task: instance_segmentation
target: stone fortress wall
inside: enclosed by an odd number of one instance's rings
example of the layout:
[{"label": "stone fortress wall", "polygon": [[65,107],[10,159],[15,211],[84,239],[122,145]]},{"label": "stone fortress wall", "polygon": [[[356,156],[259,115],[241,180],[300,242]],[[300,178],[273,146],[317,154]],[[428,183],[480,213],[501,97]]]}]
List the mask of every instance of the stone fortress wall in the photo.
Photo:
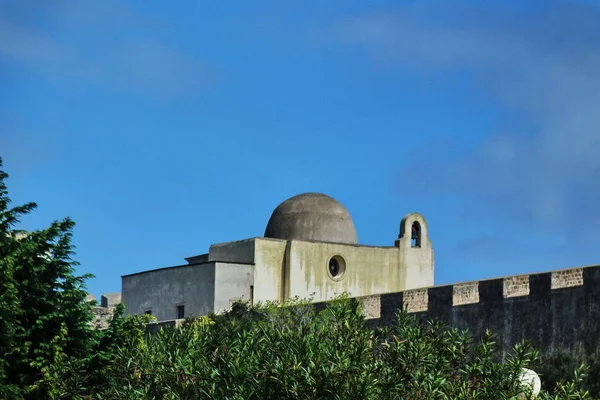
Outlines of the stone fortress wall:
[{"label": "stone fortress wall", "polygon": [[[101,300],[99,305],[95,305],[92,309],[92,311],[94,318],[90,323],[91,326],[96,329],[104,329],[108,328],[111,317],[112,318],[115,308],[121,301],[121,293],[107,293],[101,296]],[[86,301],[96,301],[95,295],[90,294],[86,297]]]},{"label": "stone fortress wall", "polygon": [[[535,348],[546,355],[559,348],[566,349],[579,354],[596,352],[600,343],[600,266],[589,266],[548,272],[469,282],[356,298],[364,304],[366,317],[371,326],[391,325],[398,310],[403,309],[423,320],[437,320],[462,330],[467,329],[477,340],[488,328],[495,334],[499,352],[504,356],[518,343],[524,339],[530,340]],[[327,303],[317,303],[316,307],[321,308]]]},{"label": "stone fortress wall", "polygon": [[[395,314],[402,308],[422,321],[437,320],[462,330],[467,329],[477,341],[488,328],[495,334],[499,352],[503,357],[518,343],[525,339],[530,340],[535,348],[544,354],[548,354],[559,348],[580,354],[594,353],[600,345],[600,265],[532,274],[469,282],[354,298],[363,303],[368,324],[373,327],[388,326],[394,323]],[[177,326],[182,320],[172,320],[148,325],[148,330],[152,332],[167,326]],[[314,303],[317,309],[323,309],[328,302]]]},{"label": "stone fortress wall", "polygon": [[[388,326],[394,323],[396,313],[402,308],[422,321],[437,320],[461,330],[467,329],[477,341],[488,328],[495,334],[499,354],[504,357],[516,344],[525,339],[530,340],[535,348],[543,354],[549,354],[558,349],[564,349],[579,354],[590,354],[598,350],[600,343],[600,265],[469,282],[354,298],[363,303],[368,325],[375,327]],[[152,332],[167,326],[178,326],[182,320],[172,320],[148,325],[148,331]],[[313,304],[318,309],[323,309],[327,302]]]}]

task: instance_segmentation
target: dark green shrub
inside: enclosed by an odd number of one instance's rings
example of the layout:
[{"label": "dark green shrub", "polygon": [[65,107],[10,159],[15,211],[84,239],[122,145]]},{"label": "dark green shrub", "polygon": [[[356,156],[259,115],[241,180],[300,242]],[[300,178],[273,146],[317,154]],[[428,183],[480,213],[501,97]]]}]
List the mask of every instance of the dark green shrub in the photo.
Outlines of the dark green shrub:
[{"label": "dark green shrub", "polygon": [[[93,372],[103,376],[102,385],[90,386],[81,381],[81,374],[72,373],[77,364],[56,365],[52,379],[46,381],[53,398],[82,398],[86,395],[100,399],[384,399],[506,399],[529,398],[518,378],[522,368],[536,363],[538,354],[525,343],[516,347],[504,363],[494,362],[495,345],[491,333],[475,344],[467,334],[436,323],[422,324],[406,313],[398,313],[396,324],[386,329],[375,331],[366,327],[360,303],[342,297],[319,313],[309,303],[296,301],[284,307],[272,304],[251,308],[239,303],[227,314],[186,320],[182,326],[167,328],[148,336],[143,335],[144,323],[142,316],[128,317],[121,321],[118,336],[122,338],[103,369]],[[567,383],[555,390],[555,398],[544,392],[540,399],[588,399],[587,394],[578,392],[575,384]]]}]

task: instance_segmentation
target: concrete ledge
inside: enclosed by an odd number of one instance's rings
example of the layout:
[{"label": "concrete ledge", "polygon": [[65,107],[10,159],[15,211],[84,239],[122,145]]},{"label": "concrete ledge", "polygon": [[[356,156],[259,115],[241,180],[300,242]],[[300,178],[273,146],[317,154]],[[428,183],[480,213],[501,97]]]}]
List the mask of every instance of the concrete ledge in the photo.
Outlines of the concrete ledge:
[{"label": "concrete ledge", "polygon": [[158,331],[163,328],[168,327],[178,327],[186,320],[184,319],[176,319],[172,320],[168,320],[164,321],[153,322],[146,324],[146,332],[149,333],[153,333]]}]

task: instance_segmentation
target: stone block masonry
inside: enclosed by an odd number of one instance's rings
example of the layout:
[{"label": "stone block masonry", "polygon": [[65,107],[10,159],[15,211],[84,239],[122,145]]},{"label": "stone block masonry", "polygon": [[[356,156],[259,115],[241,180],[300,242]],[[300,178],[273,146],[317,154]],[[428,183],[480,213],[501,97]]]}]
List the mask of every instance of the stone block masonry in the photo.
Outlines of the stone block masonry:
[{"label": "stone block masonry", "polygon": [[404,292],[404,296],[402,298],[402,302],[403,308],[410,312],[419,312],[426,311],[428,306],[428,289],[418,289]]},{"label": "stone block masonry", "polygon": [[466,283],[462,283],[453,285],[453,305],[456,306],[460,305],[478,303],[479,301],[479,286],[478,282],[470,282]]},{"label": "stone block masonry", "polygon": [[380,312],[381,308],[380,301],[380,296],[367,296],[359,299],[363,304],[365,314],[365,318],[368,319],[380,318]]},{"label": "stone block masonry", "polygon": [[583,272],[583,268],[578,268],[574,269],[558,271],[552,273],[551,286],[552,289],[556,289],[572,287],[580,286],[584,284]]},{"label": "stone block masonry", "polygon": [[[94,316],[93,320],[89,323],[91,327],[102,330],[108,328],[110,321],[113,316],[115,308],[121,301],[121,293],[108,293],[102,295],[100,305],[96,305],[92,307],[92,312]],[[96,302],[96,299],[94,295],[88,294],[85,301],[92,302]]]},{"label": "stone block masonry", "polygon": [[530,294],[529,283],[529,275],[522,275],[520,276],[508,277],[503,280],[503,292],[504,298],[516,297],[523,296],[527,296]]}]

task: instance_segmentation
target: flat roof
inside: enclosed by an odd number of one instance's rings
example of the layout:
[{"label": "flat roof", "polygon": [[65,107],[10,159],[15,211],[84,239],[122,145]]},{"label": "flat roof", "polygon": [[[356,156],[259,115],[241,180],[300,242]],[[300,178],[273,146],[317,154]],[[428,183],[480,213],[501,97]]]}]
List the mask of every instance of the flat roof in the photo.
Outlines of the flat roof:
[{"label": "flat roof", "polygon": [[253,263],[235,262],[227,261],[211,260],[213,261],[208,261],[196,263],[191,263],[173,266],[164,267],[148,270],[133,273],[120,276],[123,278],[142,274],[160,271],[163,270],[179,268],[188,267],[195,267],[215,263],[229,264],[246,265],[254,265]]},{"label": "flat roof", "polygon": [[224,246],[230,244],[253,241],[254,240],[261,240],[279,242],[303,242],[321,244],[331,244],[354,247],[379,248],[387,249],[398,248],[398,247],[392,244],[387,246],[381,245],[372,245],[357,243],[349,243],[337,242],[323,241],[303,239],[284,239],[261,237],[254,237],[246,239],[225,242],[213,243],[210,247],[215,246]]}]

